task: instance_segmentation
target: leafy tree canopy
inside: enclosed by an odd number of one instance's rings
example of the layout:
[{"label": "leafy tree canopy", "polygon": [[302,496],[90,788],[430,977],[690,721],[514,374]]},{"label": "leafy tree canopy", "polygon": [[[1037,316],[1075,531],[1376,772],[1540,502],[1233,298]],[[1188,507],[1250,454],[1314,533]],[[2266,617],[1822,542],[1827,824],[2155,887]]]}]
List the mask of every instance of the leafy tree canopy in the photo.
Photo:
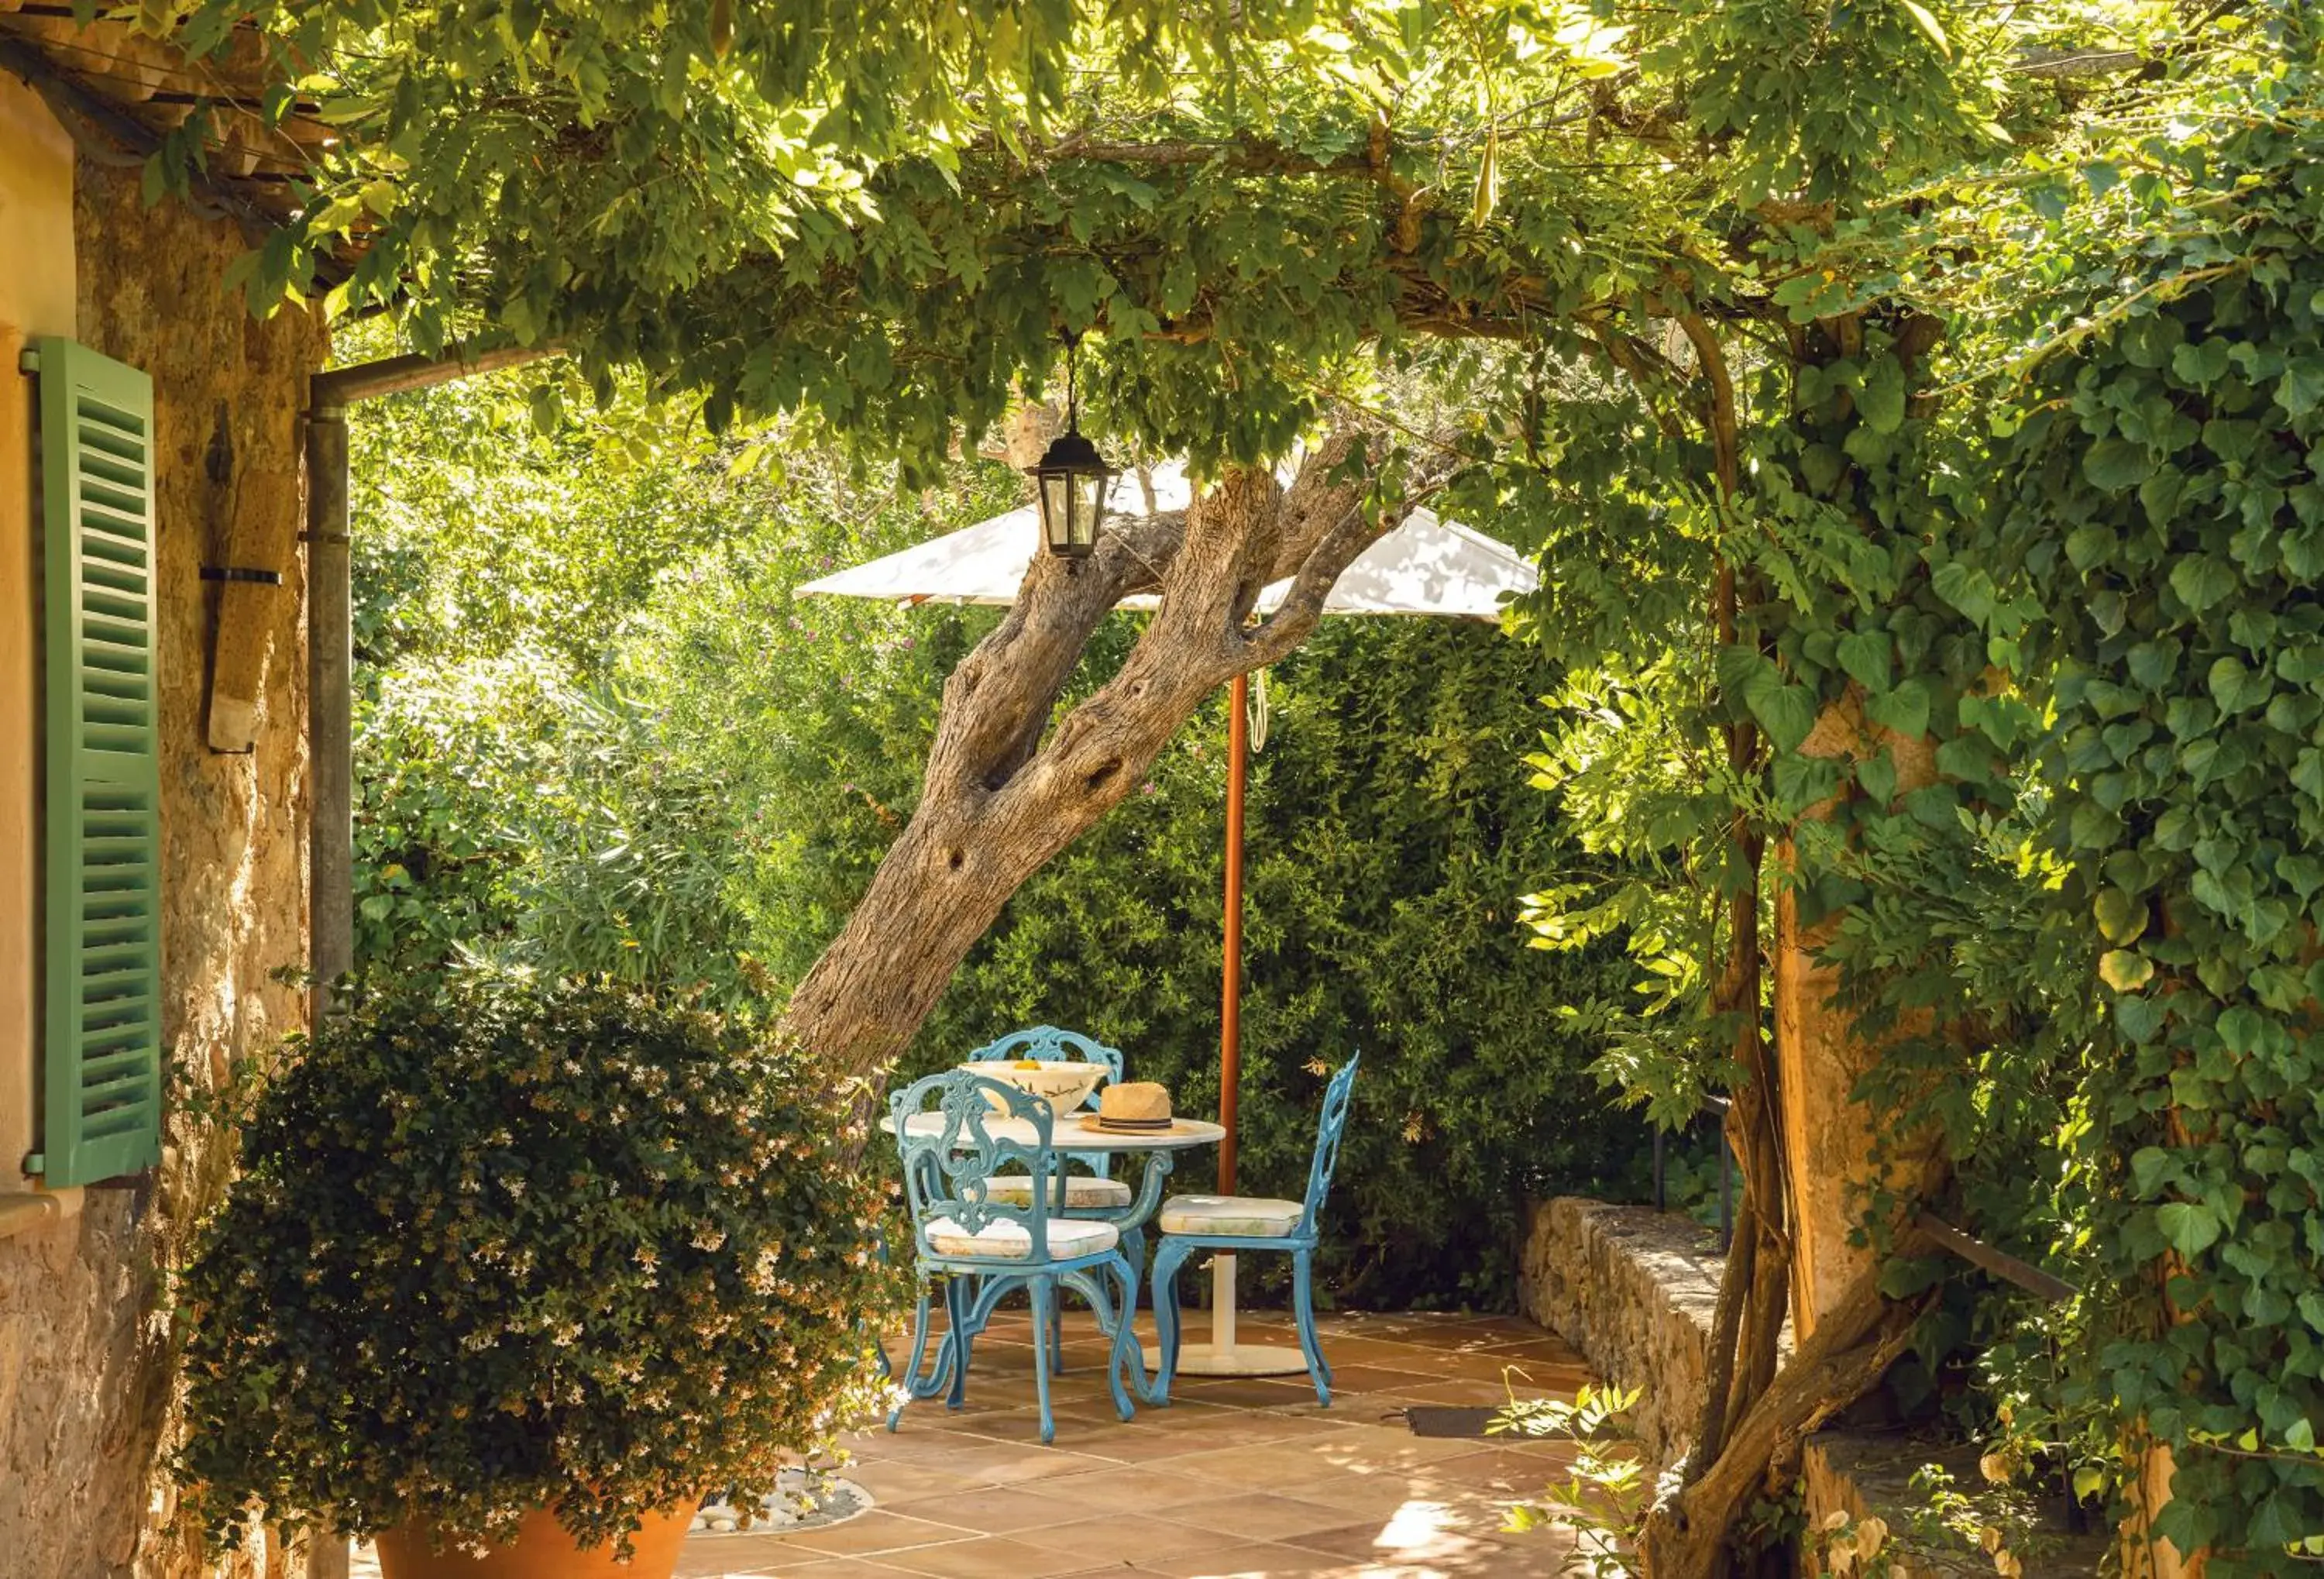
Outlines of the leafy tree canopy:
[{"label": "leafy tree canopy", "polygon": [[249,282],[260,300],[306,287],[322,249],[351,246],[361,258],[339,300],[393,306],[423,347],[480,330],[574,349],[604,391],[617,361],[711,390],[710,417],[810,407],[926,466],[1048,370],[1062,331],[1100,331],[1107,366],[1096,384],[1119,422],[1204,458],[1280,451],[1321,406],[1337,365],[1430,337],[1519,336],[1558,352],[1595,349],[1626,309],[1669,298],[1717,300],[1775,290],[1799,226],[1857,222],[1943,166],[1995,152],[2072,108],[2056,78],[2015,69],[2061,50],[2161,50],[2175,25],[2165,7],[1994,8],[1957,0],[1829,6],[1785,0],[1638,6],[1517,0],[1372,0],[1328,9],[1295,0],[1193,9],[1122,0],[785,5],[320,5],[206,0],[187,7],[186,37],[225,43],[254,21],[283,61],[272,115],[307,101],[341,129],[299,226],[269,245]]}]

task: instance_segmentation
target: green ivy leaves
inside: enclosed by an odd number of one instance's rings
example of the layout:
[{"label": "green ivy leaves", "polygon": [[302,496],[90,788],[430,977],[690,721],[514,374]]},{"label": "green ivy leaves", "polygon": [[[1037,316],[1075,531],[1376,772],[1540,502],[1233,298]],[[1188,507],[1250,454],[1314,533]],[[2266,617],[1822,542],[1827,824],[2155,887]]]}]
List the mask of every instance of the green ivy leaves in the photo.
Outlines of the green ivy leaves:
[{"label": "green ivy leaves", "polygon": [[1720,649],[1718,672],[1722,693],[1738,698],[1780,753],[1795,751],[1814,726],[1819,706],[1816,691],[1807,685],[1787,681],[1777,664],[1754,648],[1733,644]]},{"label": "green ivy leaves", "polygon": [[[2324,1362],[2306,1317],[2324,1308],[2308,1245],[2324,1234],[2324,1113],[2315,1098],[2324,1058],[2312,1028],[2324,817],[2317,547],[2308,537],[2324,423],[2316,345],[2324,265],[2324,200],[2310,177],[2310,135],[2232,133],[2200,159],[2173,157],[2190,217],[2168,245],[2129,247],[2141,284],[2064,309],[2098,326],[2024,393],[2029,413],[2000,459],[2000,533],[2010,571],[2041,603],[2031,655],[2051,668],[2055,726],[2041,767],[2070,895],[2083,909],[2119,1040],[2102,1047],[2083,1092],[2094,1125],[2079,1149],[2094,1209],[2083,1230],[2125,1301],[2142,1288],[2165,1291],[2164,1326],[2107,1340],[2102,1359],[2125,1416],[2182,1445],[2167,1526],[2182,1547],[2209,1546],[2212,1572],[2242,1576],[2296,1572],[2292,1546],[2324,1529],[2324,1466],[2292,1454],[2231,1461],[2184,1443],[2310,1439],[2324,1411]],[[2190,216],[2230,185],[2251,222],[2228,228]],[[2313,68],[2313,40],[2294,51],[2302,81]]]},{"label": "green ivy leaves", "polygon": [[2156,1209],[2156,1224],[2172,1249],[2182,1257],[2197,1257],[2218,1241],[2222,1227],[2210,1208],[2200,1203],[2171,1203]]}]

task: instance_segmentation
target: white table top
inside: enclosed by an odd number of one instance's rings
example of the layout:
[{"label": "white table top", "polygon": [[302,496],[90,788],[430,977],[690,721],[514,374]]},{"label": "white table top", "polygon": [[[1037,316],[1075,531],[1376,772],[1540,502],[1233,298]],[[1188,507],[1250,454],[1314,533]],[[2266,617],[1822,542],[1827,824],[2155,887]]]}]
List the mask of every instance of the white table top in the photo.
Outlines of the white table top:
[{"label": "white table top", "polygon": [[[1104,1131],[1081,1122],[1078,1113],[1056,1123],[1051,1142],[1056,1150],[1080,1152],[1141,1152],[1181,1150],[1216,1144],[1226,1133],[1221,1125],[1202,1120],[1178,1119],[1167,1132],[1127,1133]],[[985,1118],[985,1129],[994,1139],[1028,1147],[1038,1143],[1034,1124],[1028,1120],[991,1115]],[[905,1132],[915,1137],[935,1137],[942,1135],[946,1117],[940,1111],[931,1110],[910,1115],[905,1122]]]}]

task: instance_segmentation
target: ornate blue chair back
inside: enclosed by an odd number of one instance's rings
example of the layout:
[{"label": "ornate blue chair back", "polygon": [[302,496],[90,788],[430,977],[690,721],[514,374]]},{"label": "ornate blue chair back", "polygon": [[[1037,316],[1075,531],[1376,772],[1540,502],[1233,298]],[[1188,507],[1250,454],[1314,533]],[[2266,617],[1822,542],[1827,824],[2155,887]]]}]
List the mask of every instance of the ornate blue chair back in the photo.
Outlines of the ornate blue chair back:
[{"label": "ornate blue chair back", "polygon": [[[1048,1191],[1037,1190],[1013,1203],[989,1198],[988,1181],[1001,1168],[1020,1167],[1034,1178],[1049,1178],[1057,1166],[1052,1142],[1052,1117],[1047,1103],[1001,1082],[958,1069],[929,1076],[890,1095],[890,1126],[899,1148],[917,1244],[923,1254],[939,1255],[926,1237],[929,1222],[947,1217],[972,1235],[998,1222],[1016,1222],[1030,1234],[1035,1260],[1047,1258]],[[987,1095],[1005,1107],[1007,1118],[1029,1121],[1035,1138],[1032,1143],[994,1133],[992,1125],[1000,1117]],[[908,1121],[932,1112],[941,1117],[908,1131]]]},{"label": "ornate blue chair back", "polygon": [[[1109,1083],[1119,1083],[1123,1077],[1124,1061],[1122,1052],[1078,1032],[1043,1024],[1014,1031],[973,1050],[966,1061],[974,1062],[1030,1057],[1048,1061],[1074,1061],[1074,1057],[1106,1067]],[[1094,1091],[1085,1104],[1093,1106],[1097,1099]]]},{"label": "ornate blue chair back", "polygon": [[1333,1076],[1324,1097],[1298,1232],[1303,1237],[1316,1233],[1316,1220],[1327,1198],[1351,1106],[1352,1086],[1360,1061],[1358,1053]]}]

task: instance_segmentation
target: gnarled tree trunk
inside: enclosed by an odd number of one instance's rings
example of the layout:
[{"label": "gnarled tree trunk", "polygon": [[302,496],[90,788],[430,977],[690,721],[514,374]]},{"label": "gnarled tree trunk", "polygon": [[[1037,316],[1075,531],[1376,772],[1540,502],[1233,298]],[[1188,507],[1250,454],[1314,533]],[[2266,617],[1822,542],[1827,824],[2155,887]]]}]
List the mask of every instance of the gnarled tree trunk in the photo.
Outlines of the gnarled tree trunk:
[{"label": "gnarled tree trunk", "polygon": [[1909,1340],[1918,1309],[1884,1299],[1877,1289],[1878,1267],[1867,1269],[1730,1427],[1724,1449],[1680,1491],[1650,1511],[1637,1544],[1642,1573],[1655,1579],[1710,1579],[1726,1570],[1729,1530],[1752,1497],[1764,1489],[1770,1464],[1790,1463],[1806,1436],[1871,1386],[1901,1354]]},{"label": "gnarled tree trunk", "polygon": [[[1202,700],[1224,681],[1282,658],[1306,639],[1339,573],[1417,501],[1379,514],[1366,509],[1362,485],[1331,479],[1335,467],[1365,439],[1345,433],[1319,448],[1286,491],[1263,468],[1234,467],[1187,510],[1111,522],[1089,559],[1037,559],[1010,612],[949,677],[918,805],[846,924],[796,989],[785,1027],[842,1074],[874,1073],[902,1052],[961,960],[1024,882],[1127,794]],[[1114,678],[1050,727],[1056,704],[1095,627],[1124,596],[1158,590],[1161,605]],[[1293,577],[1291,593],[1271,617],[1250,623],[1261,587]]]}]

